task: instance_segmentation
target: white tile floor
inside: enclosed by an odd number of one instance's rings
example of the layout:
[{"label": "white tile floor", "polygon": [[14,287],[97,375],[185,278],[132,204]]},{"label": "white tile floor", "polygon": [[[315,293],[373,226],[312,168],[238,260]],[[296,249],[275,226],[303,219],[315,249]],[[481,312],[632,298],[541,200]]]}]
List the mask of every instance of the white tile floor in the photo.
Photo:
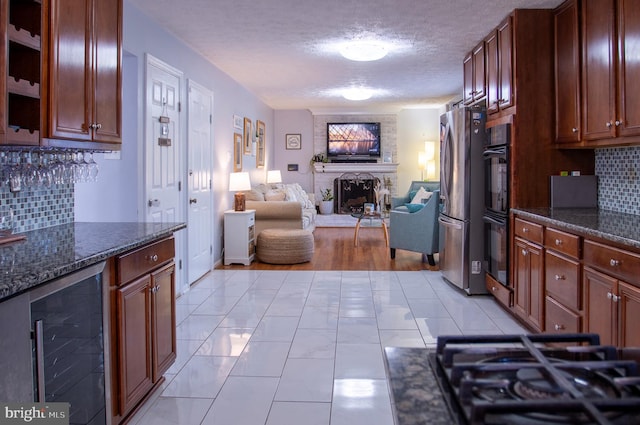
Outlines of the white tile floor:
[{"label": "white tile floor", "polygon": [[424,347],[434,345],[439,334],[521,333],[526,332],[488,296],[468,297],[442,280],[439,272],[383,272],[355,271],[346,272],[217,270],[210,273],[177,301],[177,360],[167,373],[165,386],[152,397],[132,420],[131,424],[287,425],[390,425],[394,423],[383,361],[383,346]]}]

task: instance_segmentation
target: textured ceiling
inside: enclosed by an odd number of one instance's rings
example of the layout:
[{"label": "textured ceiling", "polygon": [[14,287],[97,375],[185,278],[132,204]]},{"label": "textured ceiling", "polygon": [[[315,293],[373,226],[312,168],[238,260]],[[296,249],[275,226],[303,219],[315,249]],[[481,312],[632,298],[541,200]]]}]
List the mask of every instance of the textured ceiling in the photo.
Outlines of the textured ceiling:
[{"label": "textured ceiling", "polygon": [[[444,103],[462,94],[462,61],[465,53],[472,48],[514,8],[554,8],[563,0],[262,0],[128,0],[133,4],[257,96],[274,109],[309,109],[315,112],[361,111],[366,112],[389,112],[401,109]],[[367,37],[395,40],[396,48],[379,62],[352,62],[342,58],[332,43]],[[375,90],[374,96],[369,100],[357,102],[345,100],[335,91],[354,85],[365,86]]]}]

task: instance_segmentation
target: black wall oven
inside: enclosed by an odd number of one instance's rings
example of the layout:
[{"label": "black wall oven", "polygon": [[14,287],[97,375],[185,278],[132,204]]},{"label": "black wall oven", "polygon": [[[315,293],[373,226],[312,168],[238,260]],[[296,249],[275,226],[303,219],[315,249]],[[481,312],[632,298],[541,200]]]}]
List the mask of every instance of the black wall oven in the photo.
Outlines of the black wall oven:
[{"label": "black wall oven", "polygon": [[483,216],[485,244],[484,252],[485,262],[485,271],[502,284],[508,287],[508,268],[509,264],[508,257],[509,235],[508,217],[509,209],[509,167],[510,161],[509,154],[511,130],[511,126],[509,123],[487,127],[487,142],[483,153],[485,173],[485,187],[484,191],[485,207]]}]

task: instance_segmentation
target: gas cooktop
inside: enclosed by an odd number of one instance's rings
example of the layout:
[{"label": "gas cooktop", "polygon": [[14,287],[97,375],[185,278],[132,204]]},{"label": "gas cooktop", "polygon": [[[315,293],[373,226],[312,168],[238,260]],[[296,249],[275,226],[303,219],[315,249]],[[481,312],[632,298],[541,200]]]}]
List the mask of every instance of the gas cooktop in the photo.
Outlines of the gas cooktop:
[{"label": "gas cooktop", "polygon": [[640,424],[640,376],[637,350],[618,350],[614,347],[600,345],[598,336],[593,334],[535,335],[443,336],[438,338],[436,351],[429,354],[429,360],[450,410],[459,424],[485,424],[489,425],[514,424],[610,424],[621,425]]}]

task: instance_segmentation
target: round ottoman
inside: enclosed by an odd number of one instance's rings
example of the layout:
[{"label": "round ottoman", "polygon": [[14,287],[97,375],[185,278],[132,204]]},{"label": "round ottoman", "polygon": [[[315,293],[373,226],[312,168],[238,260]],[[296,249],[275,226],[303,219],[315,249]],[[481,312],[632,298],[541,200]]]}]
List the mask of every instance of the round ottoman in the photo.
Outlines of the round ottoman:
[{"label": "round ottoman", "polygon": [[314,253],[314,240],[312,232],[308,230],[298,229],[265,229],[258,234],[256,254],[258,258],[261,262],[273,264],[294,264],[311,261]]}]

